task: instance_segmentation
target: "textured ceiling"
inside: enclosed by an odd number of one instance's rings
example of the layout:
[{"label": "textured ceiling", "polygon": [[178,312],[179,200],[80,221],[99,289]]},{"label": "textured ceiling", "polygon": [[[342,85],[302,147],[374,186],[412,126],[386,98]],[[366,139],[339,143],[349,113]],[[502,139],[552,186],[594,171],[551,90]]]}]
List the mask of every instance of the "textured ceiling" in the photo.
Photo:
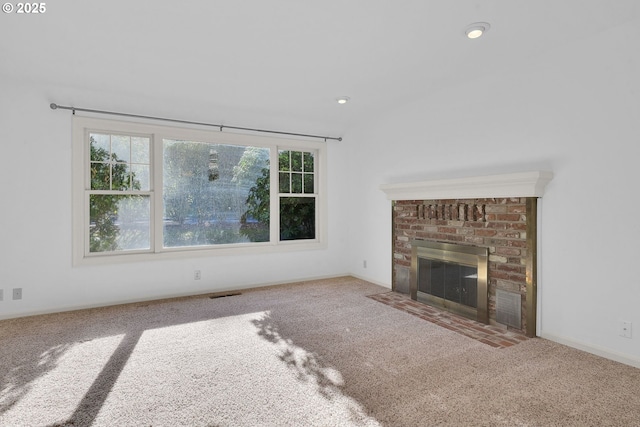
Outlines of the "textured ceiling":
[{"label": "textured ceiling", "polygon": [[[118,109],[136,114],[167,115],[189,120],[204,120],[232,125],[264,126],[340,135],[358,122],[382,117],[387,110],[488,73],[499,73],[525,66],[545,50],[589,36],[638,17],[637,0],[501,0],[402,0],[397,2],[374,0],[326,0],[320,1],[266,0],[162,1],[63,1],[50,2],[44,15],[1,14],[0,19],[0,74],[7,78],[45,87],[52,103],[99,109]],[[467,40],[463,34],[465,26],[476,21],[489,21],[493,28],[479,40]],[[353,100],[343,107],[336,104],[335,97],[349,95]]]}]

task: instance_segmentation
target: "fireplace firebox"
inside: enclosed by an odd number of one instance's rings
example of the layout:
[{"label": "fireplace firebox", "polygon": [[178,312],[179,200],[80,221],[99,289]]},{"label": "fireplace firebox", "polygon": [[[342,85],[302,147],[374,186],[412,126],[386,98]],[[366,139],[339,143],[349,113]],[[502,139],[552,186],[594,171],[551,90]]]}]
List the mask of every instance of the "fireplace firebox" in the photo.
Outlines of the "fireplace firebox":
[{"label": "fireplace firebox", "polygon": [[410,276],[410,294],[412,299],[431,305],[439,307],[474,320],[487,324],[489,323],[488,303],[488,249],[483,247],[462,245],[422,240],[413,240],[411,244],[412,252]]}]

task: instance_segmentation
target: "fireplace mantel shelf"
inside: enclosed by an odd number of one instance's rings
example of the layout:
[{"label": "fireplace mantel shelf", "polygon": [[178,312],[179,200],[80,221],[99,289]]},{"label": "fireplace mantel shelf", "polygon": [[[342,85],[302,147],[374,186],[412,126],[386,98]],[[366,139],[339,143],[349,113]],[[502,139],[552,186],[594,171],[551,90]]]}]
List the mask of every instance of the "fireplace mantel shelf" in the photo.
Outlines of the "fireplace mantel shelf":
[{"label": "fireplace mantel shelf", "polygon": [[425,200],[448,199],[497,198],[528,197],[542,197],[546,185],[553,177],[553,173],[548,171],[532,171],[506,174],[425,181],[417,182],[393,184],[384,184],[379,187],[387,196],[388,200]]}]

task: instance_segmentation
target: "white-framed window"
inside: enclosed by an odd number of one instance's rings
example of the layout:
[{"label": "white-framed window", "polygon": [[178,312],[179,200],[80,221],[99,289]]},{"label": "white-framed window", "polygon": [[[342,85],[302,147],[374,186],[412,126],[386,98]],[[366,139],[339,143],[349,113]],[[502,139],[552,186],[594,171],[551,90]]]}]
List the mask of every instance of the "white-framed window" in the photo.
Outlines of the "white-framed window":
[{"label": "white-framed window", "polygon": [[278,188],[280,224],[280,240],[314,239],[316,230],[315,216],[318,194],[317,196],[315,165],[315,153],[311,151],[305,151],[297,149],[286,150],[280,149],[278,153]]},{"label": "white-framed window", "polygon": [[96,263],[168,257],[310,249],[325,247],[326,241],[325,143],[242,134],[73,116],[73,198],[74,264]]}]

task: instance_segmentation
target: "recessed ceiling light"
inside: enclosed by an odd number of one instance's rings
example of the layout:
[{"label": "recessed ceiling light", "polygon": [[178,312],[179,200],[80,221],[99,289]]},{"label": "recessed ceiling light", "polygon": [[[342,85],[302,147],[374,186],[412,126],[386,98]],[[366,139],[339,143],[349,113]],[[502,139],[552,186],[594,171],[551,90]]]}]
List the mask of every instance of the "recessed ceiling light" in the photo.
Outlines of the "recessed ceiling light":
[{"label": "recessed ceiling light", "polygon": [[490,24],[485,22],[477,22],[470,25],[466,27],[465,32],[466,37],[470,39],[475,39],[480,37],[486,32],[490,29]]},{"label": "recessed ceiling light", "polygon": [[349,102],[350,98],[346,96],[344,96],[336,98],[337,103],[340,104],[347,104],[345,103]]}]

